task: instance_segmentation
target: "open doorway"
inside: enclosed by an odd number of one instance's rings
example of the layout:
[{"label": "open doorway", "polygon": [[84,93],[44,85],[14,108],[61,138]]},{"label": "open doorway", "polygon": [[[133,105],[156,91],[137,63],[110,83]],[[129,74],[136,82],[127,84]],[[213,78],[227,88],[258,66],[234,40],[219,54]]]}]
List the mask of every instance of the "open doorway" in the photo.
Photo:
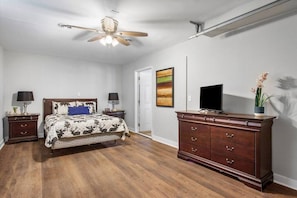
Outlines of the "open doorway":
[{"label": "open doorway", "polygon": [[135,108],[135,131],[140,134],[151,138],[152,136],[152,68],[147,68],[140,70],[136,71],[135,76],[136,84],[135,89],[135,97],[136,101]]}]

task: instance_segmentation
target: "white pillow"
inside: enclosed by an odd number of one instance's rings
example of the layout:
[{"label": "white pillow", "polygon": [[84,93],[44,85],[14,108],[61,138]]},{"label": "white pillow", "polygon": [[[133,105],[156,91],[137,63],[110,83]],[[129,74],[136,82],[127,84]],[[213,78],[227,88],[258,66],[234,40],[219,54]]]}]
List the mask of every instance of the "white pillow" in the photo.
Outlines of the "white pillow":
[{"label": "white pillow", "polygon": [[52,110],[53,114],[58,114],[67,115],[68,113],[68,107],[71,106],[69,107],[74,107],[76,106],[76,102],[58,102],[52,101]]},{"label": "white pillow", "polygon": [[95,107],[97,107],[96,102],[92,101],[76,101],[76,106],[87,106],[89,109],[90,114],[93,114],[97,112],[97,108]]}]

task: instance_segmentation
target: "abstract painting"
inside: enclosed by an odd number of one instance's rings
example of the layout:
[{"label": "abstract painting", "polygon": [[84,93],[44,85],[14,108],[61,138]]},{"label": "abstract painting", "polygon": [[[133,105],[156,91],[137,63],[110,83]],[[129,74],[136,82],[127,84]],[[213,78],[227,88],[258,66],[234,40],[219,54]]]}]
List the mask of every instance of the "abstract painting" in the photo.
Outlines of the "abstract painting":
[{"label": "abstract painting", "polygon": [[169,68],[161,70],[156,71],[156,106],[169,107],[173,107],[174,105],[174,68],[172,67],[173,68]]}]

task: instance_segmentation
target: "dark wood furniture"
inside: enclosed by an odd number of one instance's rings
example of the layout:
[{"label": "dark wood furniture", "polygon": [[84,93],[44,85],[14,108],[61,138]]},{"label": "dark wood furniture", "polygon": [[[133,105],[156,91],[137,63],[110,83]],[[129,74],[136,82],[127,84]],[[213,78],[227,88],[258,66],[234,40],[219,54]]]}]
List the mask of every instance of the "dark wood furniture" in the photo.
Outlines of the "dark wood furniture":
[{"label": "dark wood furniture", "polygon": [[271,141],[271,129],[274,117],[268,116],[260,117],[256,117],[252,115],[230,114],[200,113],[197,111],[178,111],[177,115],[179,123],[179,144],[178,157],[183,159],[192,161],[220,171],[237,178],[249,186],[262,191],[266,184],[273,181]]},{"label": "dark wood furniture", "polygon": [[102,113],[108,115],[121,118],[124,119],[125,115],[125,111],[123,110],[117,110],[115,111],[102,111]]},{"label": "dark wood furniture", "polygon": [[24,141],[28,141],[37,140],[38,138],[38,132],[37,128],[38,118],[39,114],[9,114],[5,116],[7,120],[9,137],[7,143],[15,143]]}]

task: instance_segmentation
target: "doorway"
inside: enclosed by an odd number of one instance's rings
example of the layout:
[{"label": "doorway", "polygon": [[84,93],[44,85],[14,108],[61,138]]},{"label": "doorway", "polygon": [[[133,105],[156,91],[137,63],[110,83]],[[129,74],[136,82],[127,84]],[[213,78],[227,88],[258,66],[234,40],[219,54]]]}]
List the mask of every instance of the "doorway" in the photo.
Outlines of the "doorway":
[{"label": "doorway", "polygon": [[152,68],[147,68],[140,70],[136,71],[136,84],[135,89],[136,97],[136,109],[136,114],[135,125],[136,132],[137,132],[141,135],[152,138]]}]

